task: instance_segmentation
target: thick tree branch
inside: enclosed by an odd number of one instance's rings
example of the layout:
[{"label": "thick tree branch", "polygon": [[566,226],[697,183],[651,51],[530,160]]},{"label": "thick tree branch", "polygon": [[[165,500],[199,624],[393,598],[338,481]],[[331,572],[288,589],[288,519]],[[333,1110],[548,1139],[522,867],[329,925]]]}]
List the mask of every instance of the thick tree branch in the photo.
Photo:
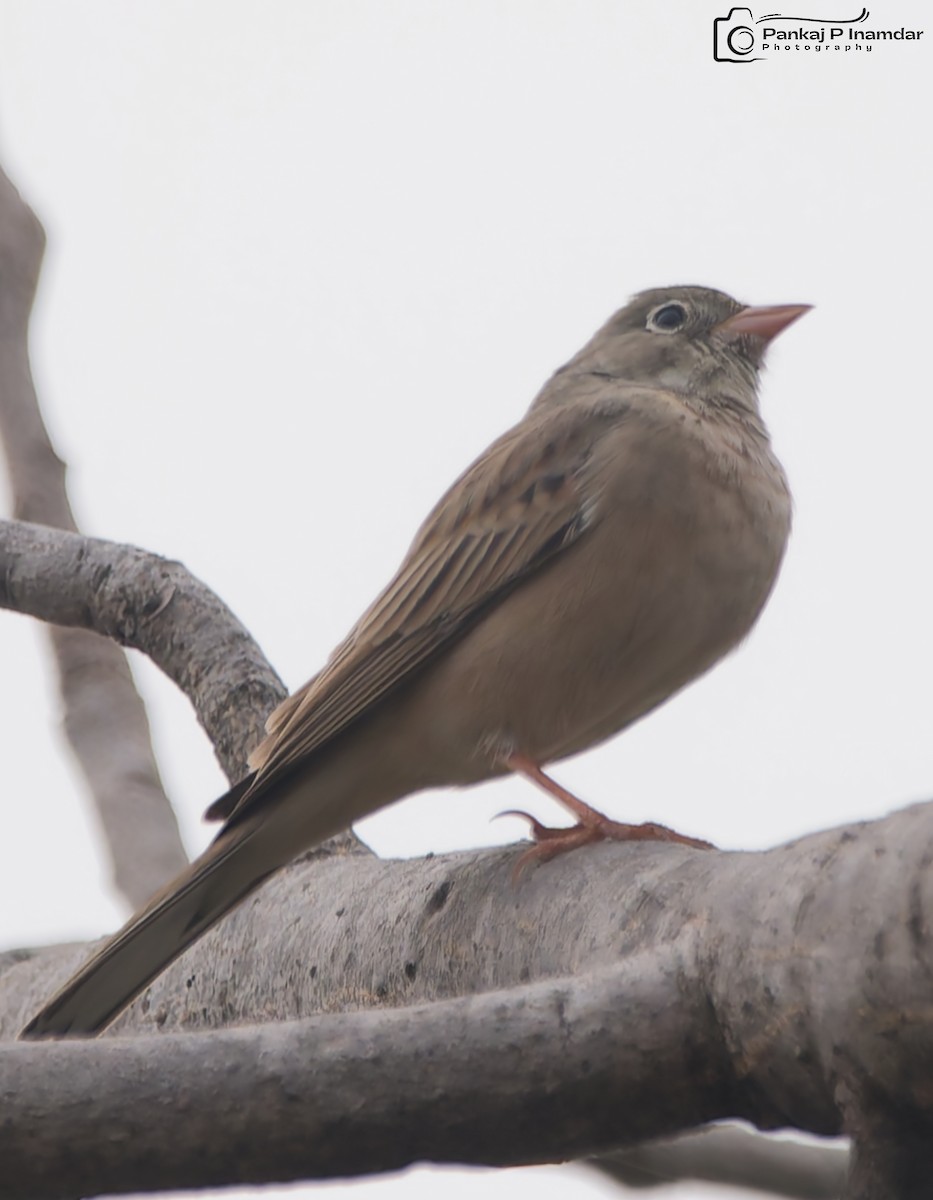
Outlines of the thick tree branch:
[{"label": "thick tree branch", "polygon": [[[121,650],[81,629],[50,628],[49,633],[59,674],[66,734],[85,778],[109,846],[114,883],[135,908],[184,865],[186,859],[173,810],[166,798],[152,749],[147,715]],[[45,238],[40,223],[0,171],[0,440],[5,448],[16,516],[69,530],[77,529],[65,487],[65,466],[54,451],[38,405],[28,358],[28,323],[42,259]]]},{"label": "thick tree branch", "polygon": [[[305,1129],[327,1108],[327,1145],[300,1151],[305,1174],[334,1170],[349,1133],[364,1130],[352,1166],[340,1159],[339,1170],[380,1171],[423,1156],[436,1161],[553,1161],[672,1133],[712,1119],[742,1118],[764,1129],[788,1126],[824,1135],[852,1134],[865,1167],[886,1179],[893,1167],[875,1146],[877,1125],[895,1111],[913,1138],[911,1168],[928,1180],[933,1169],[933,1115],[928,1084],[933,1057],[933,1007],[930,1003],[933,804],[870,823],[822,833],[764,854],[698,853],[671,846],[600,845],[541,867],[512,887],[513,849],[395,864],[357,856],[302,862],[266,887],[166,972],[114,1027],[115,1035],[310,1018],[311,1026],[237,1033],[218,1105],[226,1104],[242,1075],[242,1105],[267,1108],[273,1071]],[[48,1121],[90,1172],[102,1172],[113,1145],[120,1145],[119,1189],[169,1185],[142,1150],[135,1160],[133,1114],[111,1127],[103,1083],[115,1071],[138,1071],[148,1044],[119,1056],[112,1037],[74,1049],[62,1047],[12,1047],[30,1057],[14,1088],[31,1126]],[[80,955],[72,949],[12,965],[0,980],[0,1011],[8,1036]],[[199,1096],[198,1039],[166,1040],[163,1083],[177,1094]],[[537,1118],[504,1147],[501,1126],[512,1121],[508,1077],[514,1073],[524,1106]],[[437,1111],[430,1138],[412,1129],[423,1108],[407,1109],[406,1079],[433,1098]],[[263,1147],[244,1145],[243,1159],[231,1164],[228,1181],[255,1177]],[[335,1049],[297,1079],[284,1072],[293,1055],[307,1066],[307,1047]],[[87,1071],[80,1094],[69,1066],[67,1092],[55,1088],[65,1062]],[[205,1181],[193,1160],[174,1164],[189,1186]],[[71,1126],[96,1103],[98,1134]],[[368,1079],[387,1110],[379,1115],[360,1095]],[[283,1178],[280,1153],[270,1149],[264,1178]],[[175,1113],[178,1129],[159,1143],[182,1145],[187,1112]],[[214,1136],[230,1146],[225,1114],[214,1109]],[[381,1090],[384,1078],[402,1081],[402,1091]],[[322,1025],[314,1013],[343,1011]],[[444,1102],[457,1096],[456,1117]],[[400,1107],[410,1120],[395,1124]]]},{"label": "thick tree branch", "polygon": [[[629,1024],[645,1030],[668,1001],[675,966],[652,953],[599,975],[395,1010],[331,1016],[213,1034],[0,1048],[0,1073],[19,1098],[20,1128],[0,1134],[0,1158],[5,1163],[0,1196],[66,1195],[223,1184],[332,1177],[395,1169],[420,1160],[506,1164],[565,1160],[618,1144],[621,1111],[629,1117],[626,1140],[645,1133],[627,1100],[635,1089],[675,1128],[700,1121],[716,1102],[717,1069],[697,1056],[692,1017],[679,1007],[680,1028],[632,1041]],[[100,1070],[107,1073],[108,1087],[99,1095]],[[47,1086],[36,1088],[36,1070]]]}]

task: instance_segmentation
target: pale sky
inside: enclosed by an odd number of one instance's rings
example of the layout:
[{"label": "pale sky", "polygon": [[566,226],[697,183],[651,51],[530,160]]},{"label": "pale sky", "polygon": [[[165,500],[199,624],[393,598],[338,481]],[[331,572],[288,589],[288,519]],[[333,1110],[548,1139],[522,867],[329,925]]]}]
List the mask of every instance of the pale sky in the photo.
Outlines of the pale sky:
[{"label": "pale sky", "polygon": [[[716,671],[617,740],[554,769],[561,782],[623,820],[657,819],[730,848],[763,848],[832,824],[872,817],[930,795],[932,412],[927,385],[930,165],[919,123],[929,108],[932,34],[851,53],[790,50],[750,64],[713,62],[712,21],[729,10],[693,0],[273,0],[0,0],[0,160],[45,224],[50,242],[31,341],[38,387],[84,531],[176,557],[229,602],[292,688],[308,679],[388,577],[429,507],[465,465],[524,411],[539,386],[632,292],[669,283],[704,283],[753,303],[810,302],[817,307],[774,345],[761,404],[796,497],[795,533],[776,592],[752,638]],[[58,703],[43,640],[23,617],[0,613],[7,836],[0,843],[0,947],[99,935],[124,919],[58,728]],[[515,805],[554,819],[548,800],[513,782],[411,798],[365,823],[360,832],[381,853],[410,855],[515,839],[524,827],[490,817]],[[225,785],[185,700],[146,662],[135,656],[163,773],[193,853],[208,840],[199,813]],[[546,1169],[484,1175],[482,1186],[499,1196],[603,1193],[583,1174]],[[928,5],[901,0],[872,9],[869,28],[922,28]],[[427,1174],[358,1184],[384,1199],[438,1186]],[[838,5],[812,0],[804,16],[839,18]],[[474,1192],[475,1176],[454,1172],[443,1187]],[[663,1196],[694,1200],[713,1192],[686,1185]]]}]

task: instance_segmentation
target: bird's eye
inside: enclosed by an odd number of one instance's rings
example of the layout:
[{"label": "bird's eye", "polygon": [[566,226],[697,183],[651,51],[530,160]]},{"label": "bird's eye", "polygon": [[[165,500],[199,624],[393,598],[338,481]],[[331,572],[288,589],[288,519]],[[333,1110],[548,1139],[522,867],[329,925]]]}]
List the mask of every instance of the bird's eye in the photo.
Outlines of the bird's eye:
[{"label": "bird's eye", "polygon": [[686,320],[686,311],[683,306],[677,303],[667,303],[652,312],[648,317],[647,326],[651,330],[668,333],[675,332],[683,326]]}]

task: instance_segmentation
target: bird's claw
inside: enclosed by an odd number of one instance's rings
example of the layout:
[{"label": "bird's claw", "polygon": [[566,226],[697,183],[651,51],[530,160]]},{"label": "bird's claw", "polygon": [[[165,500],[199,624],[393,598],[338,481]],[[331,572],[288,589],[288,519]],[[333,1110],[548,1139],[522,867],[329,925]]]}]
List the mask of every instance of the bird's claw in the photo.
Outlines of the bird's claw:
[{"label": "bird's claw", "polygon": [[534,862],[546,862],[566,852],[603,840],[624,841],[661,841],[678,843],[694,849],[714,849],[713,843],[681,834],[666,826],[651,822],[635,825],[617,822],[591,809],[592,815],[572,826],[558,828],[545,826],[529,813],[521,810],[506,810],[496,816],[514,816],[526,820],[530,826],[532,846],[522,852],[512,870],[512,882],[517,882],[528,865]]}]

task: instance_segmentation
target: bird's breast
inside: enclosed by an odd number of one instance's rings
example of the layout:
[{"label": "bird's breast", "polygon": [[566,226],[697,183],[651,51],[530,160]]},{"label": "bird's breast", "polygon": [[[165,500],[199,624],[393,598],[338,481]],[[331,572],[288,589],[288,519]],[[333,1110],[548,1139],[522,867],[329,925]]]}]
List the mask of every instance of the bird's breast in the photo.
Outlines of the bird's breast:
[{"label": "bird's breast", "polygon": [[431,737],[449,744],[453,761],[471,746],[467,783],[487,775],[498,749],[516,748],[542,764],[577,753],[623,729],[704,672],[748,633],[773,587],[789,532],[790,502],[783,474],[767,447],[738,447],[685,426],[676,437],[644,430],[644,444],[621,455],[611,444],[601,446],[594,457],[592,484],[596,497],[591,525],[577,543],[563,551],[496,606],[431,673],[429,688],[435,690]]}]

